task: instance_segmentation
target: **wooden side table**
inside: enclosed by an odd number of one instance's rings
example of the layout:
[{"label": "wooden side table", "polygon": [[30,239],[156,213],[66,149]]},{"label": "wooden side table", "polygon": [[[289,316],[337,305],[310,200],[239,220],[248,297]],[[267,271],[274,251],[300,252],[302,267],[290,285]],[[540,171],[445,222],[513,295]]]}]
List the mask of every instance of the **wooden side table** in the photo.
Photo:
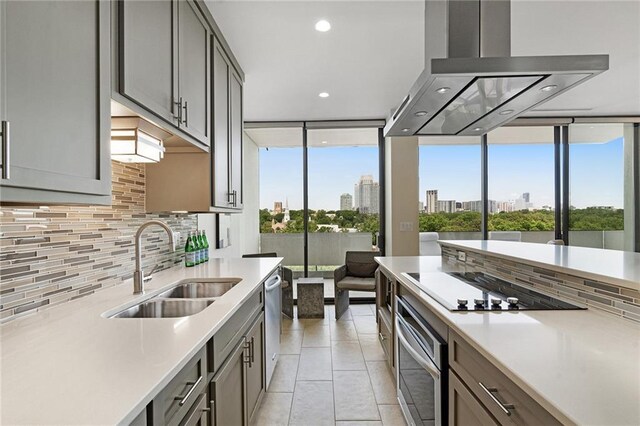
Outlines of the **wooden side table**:
[{"label": "wooden side table", "polygon": [[298,318],[324,318],[324,281],[322,277],[312,277],[308,278],[299,278],[297,282],[297,294]]}]

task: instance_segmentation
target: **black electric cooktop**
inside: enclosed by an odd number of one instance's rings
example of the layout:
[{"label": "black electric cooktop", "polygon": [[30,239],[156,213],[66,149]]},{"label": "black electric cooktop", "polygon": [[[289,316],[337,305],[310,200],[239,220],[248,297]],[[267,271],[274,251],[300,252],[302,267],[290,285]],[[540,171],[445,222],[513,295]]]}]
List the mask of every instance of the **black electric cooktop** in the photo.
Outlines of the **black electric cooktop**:
[{"label": "black electric cooktop", "polygon": [[444,275],[429,273],[422,276],[418,273],[407,273],[406,275],[410,278],[424,291],[444,306],[451,311],[504,311],[539,310],[574,310],[586,308],[558,299],[510,282],[480,272],[468,272],[464,273],[452,272]]}]

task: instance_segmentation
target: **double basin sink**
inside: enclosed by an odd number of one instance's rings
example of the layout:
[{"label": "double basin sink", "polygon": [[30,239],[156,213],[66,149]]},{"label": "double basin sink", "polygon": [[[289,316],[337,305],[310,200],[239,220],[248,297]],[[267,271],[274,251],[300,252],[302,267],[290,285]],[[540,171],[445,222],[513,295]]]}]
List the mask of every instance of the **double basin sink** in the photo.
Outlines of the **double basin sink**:
[{"label": "double basin sink", "polygon": [[193,315],[202,311],[241,281],[236,278],[219,278],[210,280],[184,281],[154,296],[135,305],[111,315],[110,318],[175,318]]}]

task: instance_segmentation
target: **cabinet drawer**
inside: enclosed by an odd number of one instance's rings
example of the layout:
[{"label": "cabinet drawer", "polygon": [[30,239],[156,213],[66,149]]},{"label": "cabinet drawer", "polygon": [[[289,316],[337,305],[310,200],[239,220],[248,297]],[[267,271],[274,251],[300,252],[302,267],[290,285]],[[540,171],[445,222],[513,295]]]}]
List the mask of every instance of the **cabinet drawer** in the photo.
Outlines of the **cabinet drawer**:
[{"label": "cabinet drawer", "polygon": [[153,401],[154,424],[176,425],[181,423],[198,397],[206,387],[207,378],[206,357],[204,347],[186,365],[171,381],[160,393]]},{"label": "cabinet drawer", "polygon": [[180,426],[209,426],[207,421],[208,417],[207,415],[208,411],[206,404],[206,392],[199,394],[196,401],[193,405],[191,409],[185,417],[180,423]]},{"label": "cabinet drawer", "polygon": [[498,424],[488,411],[458,378],[456,374],[450,370],[449,373],[449,424],[453,426],[477,425],[486,426],[497,426]]},{"label": "cabinet drawer", "polygon": [[469,388],[475,396],[502,425],[557,425],[562,424],[536,402],[496,367],[492,364],[458,335],[450,330],[449,341],[449,362],[451,367]]},{"label": "cabinet drawer", "polygon": [[211,372],[216,372],[236,346],[238,342],[255,319],[257,313],[263,309],[263,286],[260,286],[238,310],[231,317],[219,331],[217,331],[209,343],[209,368]]}]

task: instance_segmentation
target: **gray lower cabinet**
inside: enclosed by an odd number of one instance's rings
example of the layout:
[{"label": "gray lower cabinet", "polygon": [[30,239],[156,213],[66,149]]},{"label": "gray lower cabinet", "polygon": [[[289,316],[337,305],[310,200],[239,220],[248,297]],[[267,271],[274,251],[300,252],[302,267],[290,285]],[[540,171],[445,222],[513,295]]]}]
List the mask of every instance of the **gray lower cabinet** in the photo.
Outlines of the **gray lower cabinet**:
[{"label": "gray lower cabinet", "polygon": [[243,337],[239,340],[232,353],[212,378],[210,384],[210,394],[213,423],[217,426],[245,426],[251,423],[259,407],[265,388],[264,337],[264,315],[262,311]]},{"label": "gray lower cabinet", "polygon": [[77,2],[55,1],[8,1],[0,2],[0,120],[2,124],[2,151],[0,156],[2,175],[0,182],[1,202],[110,204],[111,182],[110,146],[110,3],[98,0]]},{"label": "gray lower cabinet", "polygon": [[[210,145],[210,50],[211,30],[197,3],[192,0],[174,1],[153,0],[149,1],[123,0],[118,2],[118,62],[117,93],[147,111],[153,114],[149,119],[159,118],[171,126],[166,129],[206,146]],[[116,100],[123,102],[117,95]]]},{"label": "gray lower cabinet", "polygon": [[453,426],[465,426],[469,425],[496,426],[499,424],[484,407],[458,378],[454,372],[450,370],[449,375],[449,424]]},{"label": "gray lower cabinet", "polygon": [[243,106],[242,102],[243,96],[242,80],[234,68],[228,56],[217,39],[214,39],[212,59],[213,67],[213,140],[214,152],[213,169],[214,207],[236,210],[242,209],[243,200],[242,181],[243,163],[242,159],[243,149]]},{"label": "gray lower cabinet", "polygon": [[206,395],[206,387],[208,376],[206,348],[202,348],[154,399],[152,403],[153,425],[183,425],[194,416],[194,407],[199,407],[196,415],[200,416],[205,415],[208,409],[206,405],[206,398],[202,400],[202,395]]}]

